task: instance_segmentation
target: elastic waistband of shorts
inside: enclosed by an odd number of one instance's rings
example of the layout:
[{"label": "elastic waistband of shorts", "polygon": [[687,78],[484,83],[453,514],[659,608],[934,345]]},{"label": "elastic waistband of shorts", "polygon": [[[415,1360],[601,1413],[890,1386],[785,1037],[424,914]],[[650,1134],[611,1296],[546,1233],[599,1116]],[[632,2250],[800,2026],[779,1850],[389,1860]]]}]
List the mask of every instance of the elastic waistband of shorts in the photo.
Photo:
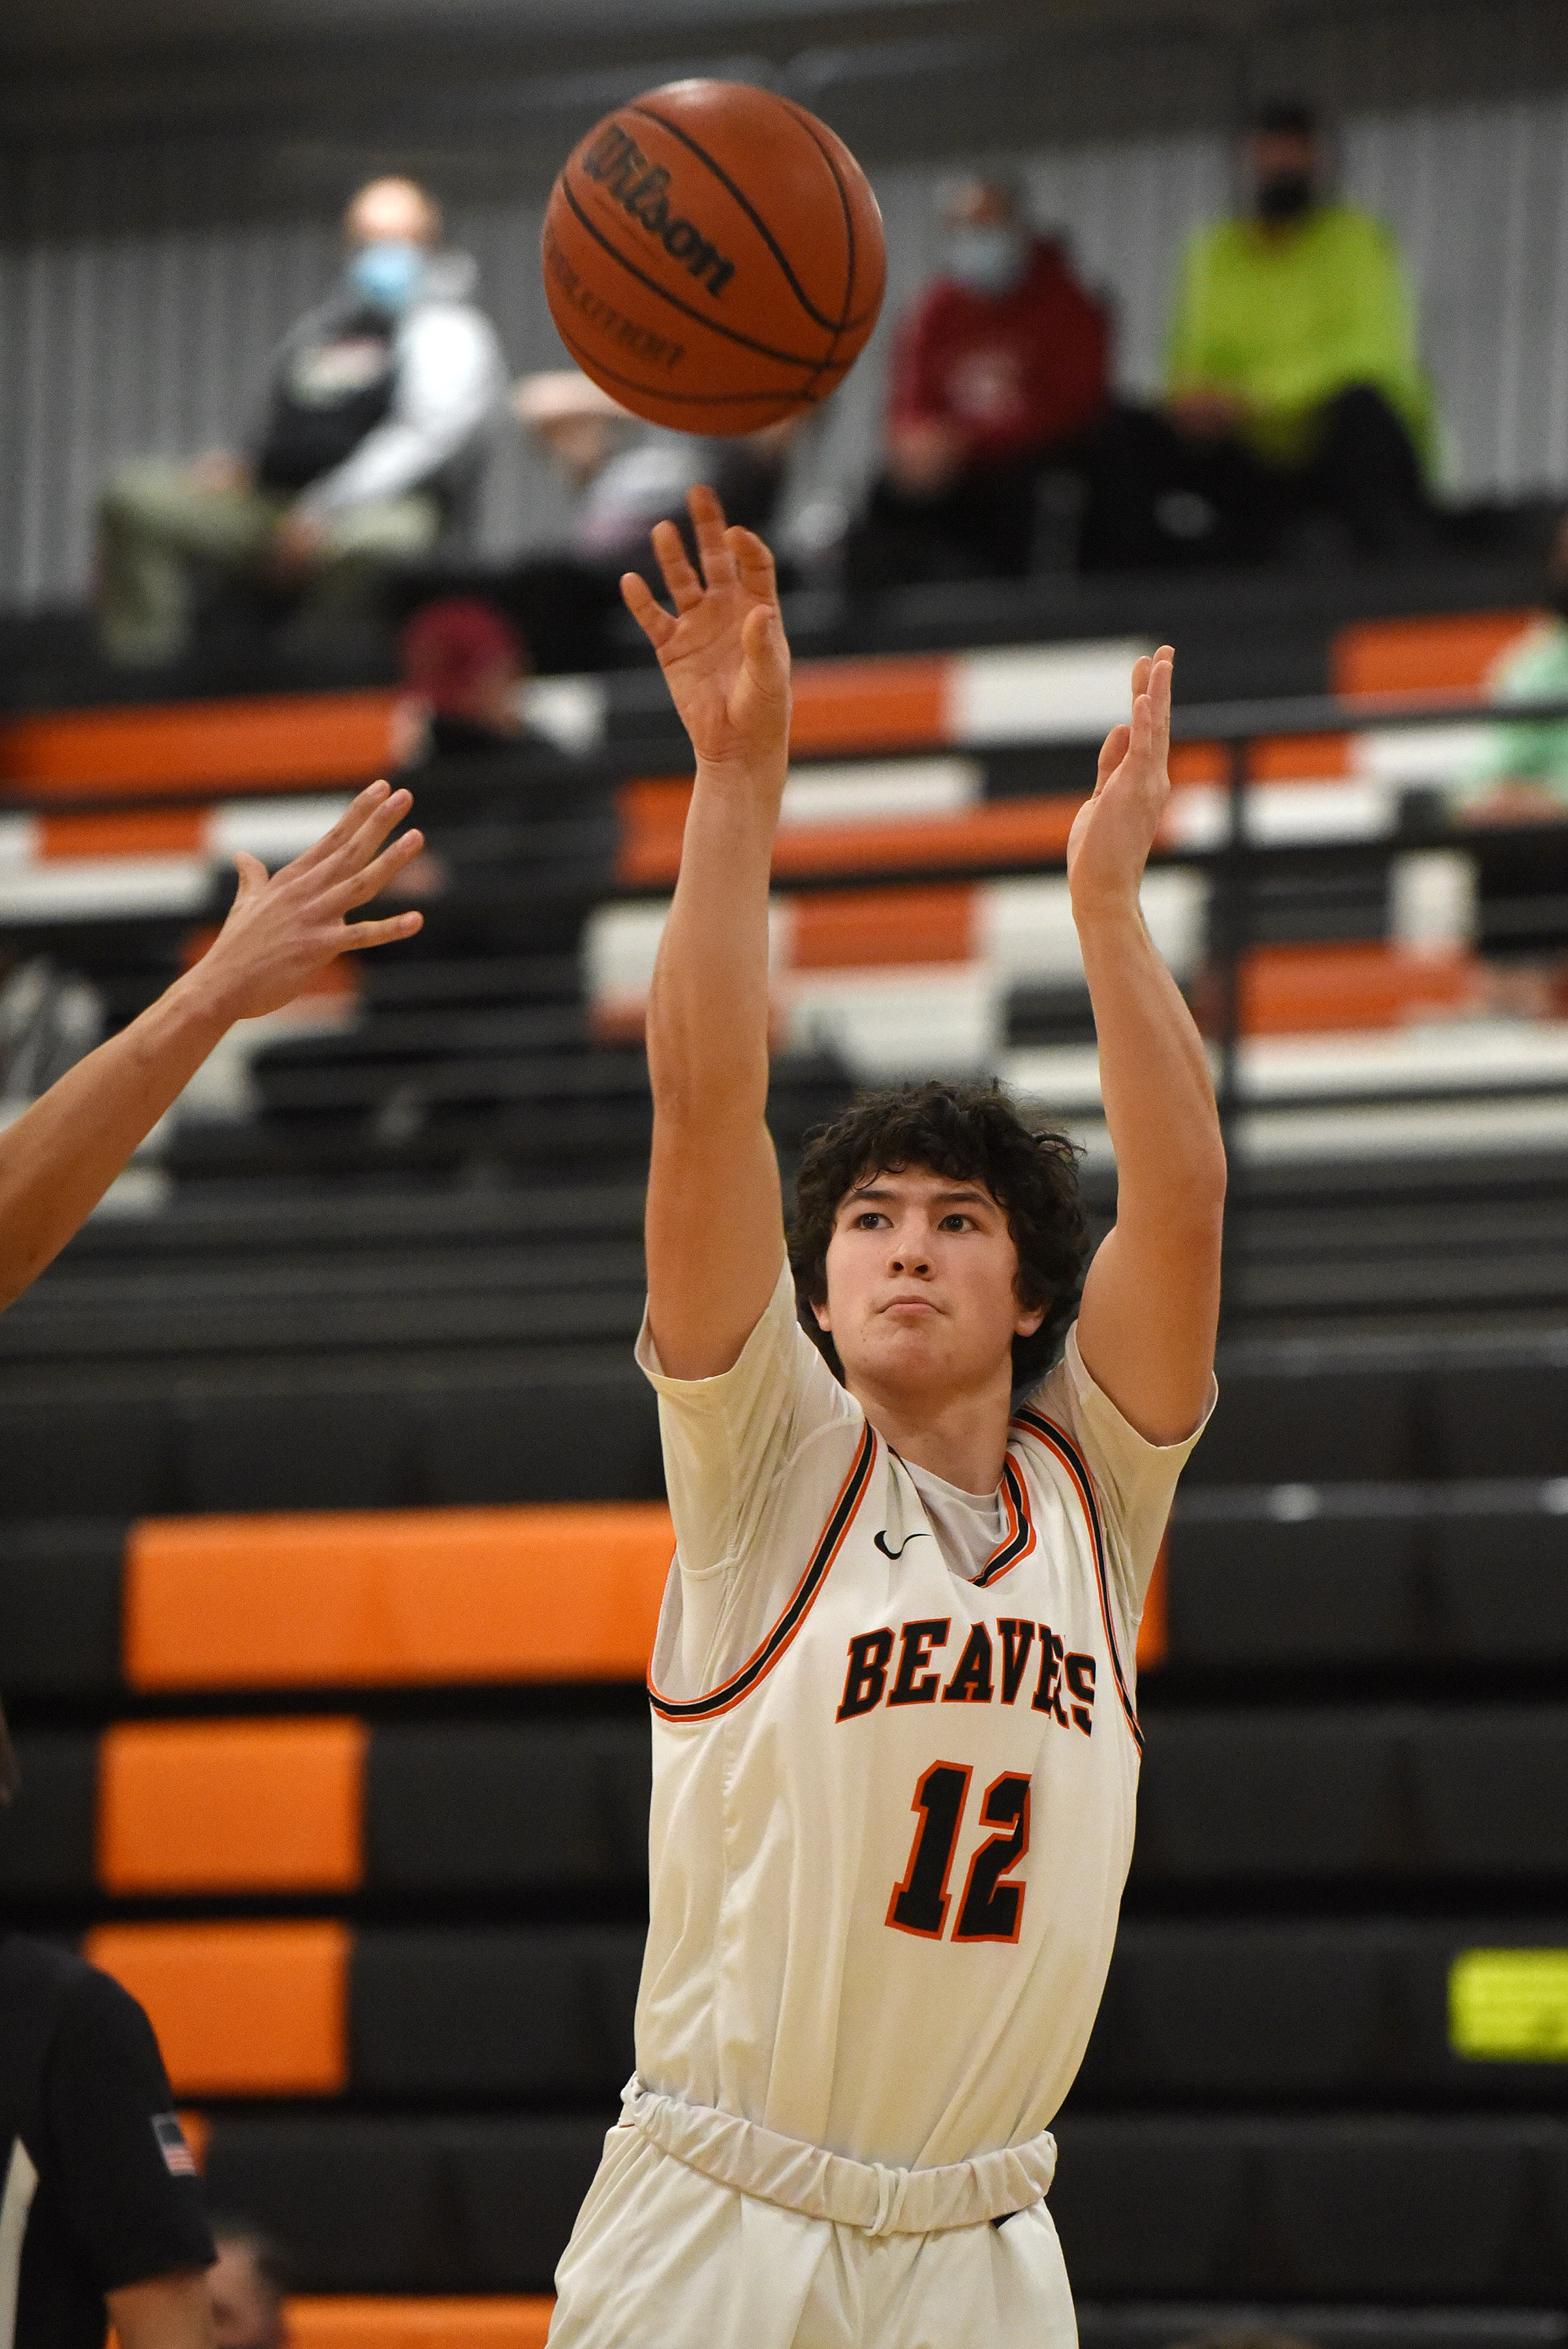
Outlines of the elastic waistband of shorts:
[{"label": "elastic waistband of shorts", "polygon": [[1046,2131],[1020,2146],[983,2152],[961,2163],[912,2169],[858,2161],[784,2136],[735,2115],[657,2094],[634,2075],[623,2092],[624,2125],[635,2126],[655,2147],[717,2183],[813,2218],[855,2228],[871,2235],[921,2234],[992,2222],[1033,2206],[1044,2198],[1054,2178],[1057,2146]]}]

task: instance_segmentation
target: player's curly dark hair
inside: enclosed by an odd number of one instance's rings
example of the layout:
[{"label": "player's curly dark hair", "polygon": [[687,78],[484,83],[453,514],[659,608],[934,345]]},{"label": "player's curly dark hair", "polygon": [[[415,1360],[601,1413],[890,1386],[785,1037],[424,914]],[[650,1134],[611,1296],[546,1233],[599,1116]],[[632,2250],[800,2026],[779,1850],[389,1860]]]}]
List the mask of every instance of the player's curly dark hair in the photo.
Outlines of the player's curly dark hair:
[{"label": "player's curly dark hair", "polygon": [[1024,1309],[1047,1308],[1037,1332],[1012,1340],[1013,1392],[1033,1385],[1054,1362],[1074,1314],[1088,1250],[1088,1237],[1079,1193],[1075,1148],[1064,1136],[1029,1129],[999,1083],[931,1082],[869,1093],[808,1139],[796,1177],[790,1253],[801,1322],[841,1377],[836,1351],[809,1309],[826,1300],[826,1257],[839,1205],[856,1183],[876,1173],[920,1168],[958,1180],[981,1182],[1004,1212],[1018,1253],[1017,1296]]}]

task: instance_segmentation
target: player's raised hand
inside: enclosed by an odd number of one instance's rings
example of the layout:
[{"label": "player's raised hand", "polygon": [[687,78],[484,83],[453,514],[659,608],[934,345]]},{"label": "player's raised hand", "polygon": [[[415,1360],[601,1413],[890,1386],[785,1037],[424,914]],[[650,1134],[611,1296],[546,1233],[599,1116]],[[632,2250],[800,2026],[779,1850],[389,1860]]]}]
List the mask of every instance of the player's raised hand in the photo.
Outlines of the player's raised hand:
[{"label": "player's raised hand", "polygon": [[378,920],[350,923],[346,916],[370,900],[421,852],[423,836],[413,830],[385,844],[413,802],[408,791],[378,781],[360,792],[337,823],[300,856],[273,874],[247,851],[235,854],[240,886],[227,918],[212,947],[190,976],[225,1019],[251,1017],[280,1008],[292,999],[316,973],[342,953],[410,937],[421,927],[422,915],[412,910]]},{"label": "player's raised hand", "polygon": [[1096,912],[1136,907],[1142,874],[1169,794],[1168,759],[1173,648],[1162,645],[1152,657],[1141,657],[1133,668],[1131,721],[1112,727],[1100,751],[1095,792],[1073,821],[1067,849],[1067,872],[1075,915],[1080,918]]},{"label": "player's raised hand", "polygon": [[701,575],[688,559],[680,532],[671,522],[659,523],[652,533],[654,549],[674,611],[666,610],[639,574],[628,573],[621,581],[624,600],[656,650],[673,700],[701,762],[719,769],[786,758],[790,707],[789,653],[779,608],[773,557],[761,539],[748,530],[726,525],[722,503],[711,489],[696,486],[688,496],[701,565]]}]

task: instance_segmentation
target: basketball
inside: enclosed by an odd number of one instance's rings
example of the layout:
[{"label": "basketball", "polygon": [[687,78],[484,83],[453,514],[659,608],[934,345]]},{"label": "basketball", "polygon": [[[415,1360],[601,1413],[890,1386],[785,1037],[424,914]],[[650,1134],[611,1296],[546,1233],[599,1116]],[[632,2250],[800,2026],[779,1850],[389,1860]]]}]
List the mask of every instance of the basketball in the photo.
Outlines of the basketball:
[{"label": "basketball", "polygon": [[838,385],[873,332],[884,292],[887,263],[879,209],[867,178],[846,147],[827,127],[791,100],[750,85],[694,78],[660,87],[608,114],[578,145],[556,180],[542,233],[544,274],[551,315],[565,344],[586,374],[625,408],[649,422],[706,436],[744,433],[820,404]]}]

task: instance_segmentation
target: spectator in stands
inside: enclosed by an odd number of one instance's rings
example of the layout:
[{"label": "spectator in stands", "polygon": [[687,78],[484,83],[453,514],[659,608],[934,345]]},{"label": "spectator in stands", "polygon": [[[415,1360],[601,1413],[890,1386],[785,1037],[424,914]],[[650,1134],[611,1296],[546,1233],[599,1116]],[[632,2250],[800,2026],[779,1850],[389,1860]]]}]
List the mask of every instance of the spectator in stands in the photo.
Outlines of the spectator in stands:
[{"label": "spectator in stands", "polygon": [[745,526],[762,530],[774,512],[803,419],[792,419],[743,436],[707,438],[643,425],[576,369],[549,370],[523,378],[512,395],[514,412],[536,444],[564,471],[576,501],[566,540],[561,548],[526,557],[492,582],[492,590],[523,635],[535,668],[545,674],[610,666],[618,656],[607,626],[621,615],[620,576],[646,557],[649,531],[663,519],[689,532],[686,494],[699,481],[712,486]]},{"label": "spectator in stands", "polygon": [[[183,2136],[154,2034],[142,2009],[120,1986],[63,1947],[0,1932],[0,2337],[16,2349],[101,2349],[107,2322],[112,2322],[122,2349],[214,2349],[203,2271],[214,2256],[192,2158]],[[19,1781],[15,1758],[0,1716],[0,1802],[9,1803]]]},{"label": "spectator in stands", "polygon": [[476,271],[469,255],[441,248],[441,215],[431,199],[410,181],[389,177],[360,189],[345,215],[348,263],[340,289],[293,327],[275,356],[265,424],[250,459],[214,453],[188,467],[153,460],[128,468],[106,490],[99,514],[99,624],[109,656],[126,663],[164,662],[183,652],[189,639],[194,569],[246,577],[296,610],[304,632],[329,632],[368,607],[380,570],[427,552],[469,521],[504,378],[496,331],[472,298]]},{"label": "spectator in stands", "polygon": [[[1485,1001],[1495,1011],[1520,1018],[1568,1017],[1568,926],[1562,911],[1568,899],[1568,719],[1518,719],[1497,724],[1453,792],[1458,821],[1473,829],[1479,929],[1486,941]],[[1568,700],[1568,543],[1560,540],[1548,584],[1558,610],[1543,617],[1507,648],[1489,681],[1490,698],[1500,704]]]},{"label": "spectator in stands", "polygon": [[338,954],[413,936],[424,917],[411,910],[377,920],[347,921],[421,854],[423,836],[413,830],[385,844],[411,805],[410,794],[380,782],[371,784],[314,847],[271,876],[258,858],[238,852],[239,885],[229,916],[207,953],[135,1019],[67,1070],[46,1093],[0,1132],[0,1309],[14,1301],[57,1255],[234,1022],[281,1008]]},{"label": "spectator in stands", "polygon": [[1418,357],[1412,295],[1392,235],[1378,221],[1324,194],[1324,160],[1314,116],[1302,105],[1276,102],[1257,114],[1246,149],[1250,215],[1217,222],[1193,237],[1182,266],[1168,341],[1166,413],[1170,430],[1154,455],[1151,512],[1177,550],[1224,559],[1271,554],[1303,517],[1333,516],[1358,556],[1387,559],[1431,552],[1438,535],[1426,486],[1436,439],[1430,389]]},{"label": "spectator in stands", "polygon": [[219,2216],[211,2221],[217,2259],[207,2273],[214,2349],[286,2349],[289,2339],[286,2301],[289,2268],[281,2246],[262,2229],[243,2219]]},{"label": "spectator in stands", "polygon": [[512,748],[527,737],[520,700],[529,670],[525,654],[515,630],[493,603],[482,598],[449,596],[425,605],[402,627],[399,642],[400,673],[410,698],[401,714],[407,730],[400,767],[429,755],[461,755]]},{"label": "spectator in stands", "polygon": [[876,587],[915,579],[1021,576],[1029,569],[1036,533],[1038,487],[1049,474],[1081,472],[1110,409],[1110,321],[1105,305],[1079,284],[1061,246],[1032,230],[1011,181],[975,175],[951,182],[941,197],[940,272],[899,328],[893,357],[886,429],[886,465],[846,552],[851,585]]}]

